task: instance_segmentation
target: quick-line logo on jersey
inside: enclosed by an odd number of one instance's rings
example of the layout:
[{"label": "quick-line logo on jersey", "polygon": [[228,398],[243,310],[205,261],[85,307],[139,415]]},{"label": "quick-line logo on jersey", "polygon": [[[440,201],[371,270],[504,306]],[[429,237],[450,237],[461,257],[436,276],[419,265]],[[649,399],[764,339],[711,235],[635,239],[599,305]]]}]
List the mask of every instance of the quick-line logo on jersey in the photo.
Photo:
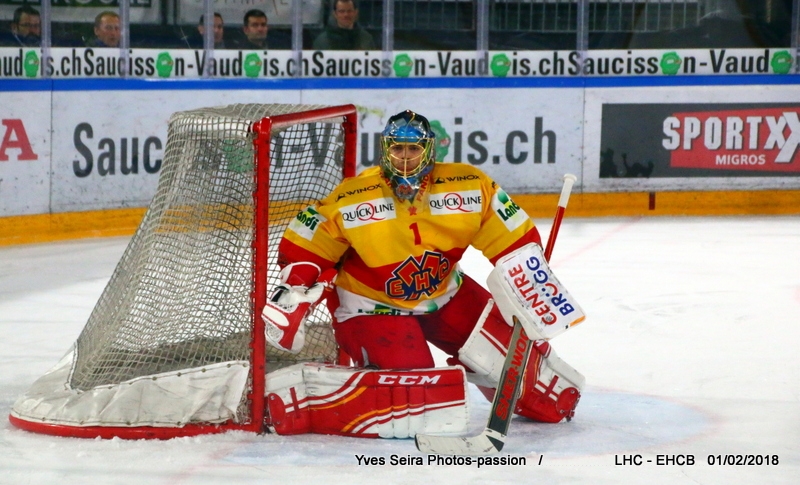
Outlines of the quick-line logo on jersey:
[{"label": "quick-line logo on jersey", "polygon": [[481,190],[467,190],[469,191],[451,192],[436,194],[431,194],[429,200],[430,209],[432,215],[444,215],[461,214],[481,212],[482,203]]},{"label": "quick-line logo on jersey", "polygon": [[396,214],[394,200],[387,198],[381,198],[342,207],[340,211],[343,221],[344,228],[349,229],[377,222],[394,219],[396,218]]}]

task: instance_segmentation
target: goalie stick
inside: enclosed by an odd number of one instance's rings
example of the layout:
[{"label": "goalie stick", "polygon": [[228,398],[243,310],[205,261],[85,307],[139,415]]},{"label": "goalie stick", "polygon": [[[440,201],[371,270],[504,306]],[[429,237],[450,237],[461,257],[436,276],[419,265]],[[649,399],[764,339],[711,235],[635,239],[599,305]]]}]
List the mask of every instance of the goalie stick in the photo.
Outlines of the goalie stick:
[{"label": "goalie stick", "polygon": [[[533,343],[528,337],[517,318],[513,317],[513,331],[500,379],[492,404],[489,418],[484,431],[474,436],[455,437],[451,436],[415,435],[417,450],[427,454],[481,455],[497,453],[503,448],[520,390],[523,375]],[[550,258],[567,204],[572,187],[577,178],[571,174],[565,174],[561,193],[545,252],[546,260]]]},{"label": "goalie stick", "polygon": [[549,262],[567,205],[573,184],[577,179],[575,175],[571,174],[565,174],[563,177],[564,180],[556,212],[544,254],[545,259]]}]

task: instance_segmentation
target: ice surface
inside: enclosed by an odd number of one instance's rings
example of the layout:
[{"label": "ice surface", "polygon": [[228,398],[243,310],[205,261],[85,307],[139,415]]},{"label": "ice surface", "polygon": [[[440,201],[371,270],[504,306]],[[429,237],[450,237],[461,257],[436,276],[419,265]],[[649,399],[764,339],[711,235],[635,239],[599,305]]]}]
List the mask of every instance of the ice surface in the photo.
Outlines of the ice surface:
[{"label": "ice surface", "polygon": [[[572,219],[566,216],[551,262],[555,273],[587,311],[588,320],[551,342],[558,355],[586,376],[587,385],[573,422],[549,426],[515,418],[502,457],[527,460],[525,466],[429,465],[391,465],[392,458],[420,457],[412,440],[375,440],[309,435],[289,437],[236,433],[158,441],[90,440],[61,438],[24,432],[0,420],[0,484],[215,484],[254,483],[338,485],[395,484],[592,483],[704,484],[797,483],[800,470],[800,222],[800,217],[644,218]],[[7,415],[15,399],[64,354],[77,337],[127,243],[126,237],[0,248],[0,414]],[[708,465],[708,456],[741,454],[778,456],[778,465]],[[484,426],[490,405],[471,387],[472,428],[476,433]],[[461,266],[480,282],[489,273],[489,264],[474,252],[468,252]],[[658,465],[661,455],[693,455],[694,465]],[[356,455],[383,458],[386,465],[361,466]],[[642,466],[615,464],[636,455],[642,456]],[[550,221],[537,221],[546,237]]]}]

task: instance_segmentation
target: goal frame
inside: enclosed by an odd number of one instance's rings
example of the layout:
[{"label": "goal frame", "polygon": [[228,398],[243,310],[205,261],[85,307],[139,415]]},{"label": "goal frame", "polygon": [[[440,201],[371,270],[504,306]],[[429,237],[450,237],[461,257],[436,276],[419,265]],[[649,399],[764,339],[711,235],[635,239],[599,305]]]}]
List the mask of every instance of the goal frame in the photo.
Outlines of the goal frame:
[{"label": "goal frame", "polygon": [[[221,433],[233,430],[261,433],[265,430],[266,344],[264,322],[259,317],[266,303],[267,296],[269,203],[269,175],[272,132],[296,124],[341,118],[344,143],[342,158],[342,174],[344,178],[356,176],[357,110],[355,105],[347,104],[265,117],[253,123],[250,130],[254,136],[253,141],[256,166],[254,171],[253,214],[254,233],[252,245],[253,271],[253,289],[250,298],[253,309],[251,318],[250,361],[252,383],[247,393],[251,414],[249,423],[236,423],[231,421],[215,424],[189,423],[179,427],[138,426],[134,427],[106,426],[73,426],[29,421],[9,415],[9,422],[17,428],[36,433],[79,438],[164,439]],[[339,357],[340,361],[347,358],[340,350]]]}]

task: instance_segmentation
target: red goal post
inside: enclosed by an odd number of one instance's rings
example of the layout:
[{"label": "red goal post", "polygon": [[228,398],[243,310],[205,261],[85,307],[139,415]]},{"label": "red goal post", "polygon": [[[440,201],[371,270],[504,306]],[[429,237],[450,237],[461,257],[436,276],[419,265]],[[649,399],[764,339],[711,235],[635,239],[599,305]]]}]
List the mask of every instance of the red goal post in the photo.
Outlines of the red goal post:
[{"label": "red goal post", "polygon": [[60,436],[93,438],[162,439],[239,430],[262,432],[265,415],[264,395],[266,372],[304,361],[335,362],[341,358],[330,328],[330,316],[322,304],[310,315],[306,347],[296,356],[267,346],[260,314],[269,288],[277,281],[277,244],[286,226],[301,208],[328,195],[343,178],[356,175],[357,112],[355,105],[326,106],[241,104],[175,113],[170,120],[168,137],[156,195],[71,351],[15,402],[8,420],[20,429]]}]

